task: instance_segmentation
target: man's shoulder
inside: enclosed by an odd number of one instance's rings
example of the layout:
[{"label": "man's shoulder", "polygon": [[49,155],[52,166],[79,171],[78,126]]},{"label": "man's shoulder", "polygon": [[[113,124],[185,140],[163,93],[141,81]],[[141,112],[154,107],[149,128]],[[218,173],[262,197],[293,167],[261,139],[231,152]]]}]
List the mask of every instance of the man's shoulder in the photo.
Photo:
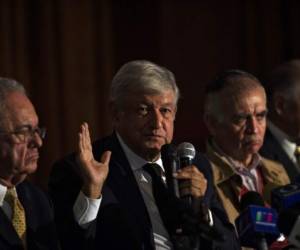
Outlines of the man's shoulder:
[{"label": "man's shoulder", "polygon": [[211,164],[207,157],[202,153],[201,152],[197,152],[194,159],[193,164],[197,166],[197,167],[200,171],[204,172],[205,175],[212,175],[212,171]]},{"label": "man's shoulder", "polygon": [[280,145],[278,141],[275,137],[270,130],[271,129],[266,129],[266,131],[263,144],[260,150],[260,152],[263,156],[267,156],[267,158],[271,158],[269,157],[274,154],[278,149],[279,146],[280,148]]},{"label": "man's shoulder", "polygon": [[276,161],[266,158],[262,156],[261,155],[261,159],[263,167],[273,170],[280,171],[278,172],[285,171],[283,165],[280,163]]},{"label": "man's shoulder", "polygon": [[44,209],[46,207],[50,208],[51,207],[51,203],[49,198],[43,190],[37,186],[28,181],[25,180],[17,186],[18,197],[19,195],[20,197],[20,199],[26,202],[31,204],[31,206],[41,207],[41,205]]},{"label": "man's shoulder", "polygon": [[281,182],[278,184],[284,185],[289,183],[290,181],[290,180],[285,169],[283,165],[278,162],[262,157],[261,156],[262,167],[263,171],[267,174],[268,178],[274,179],[277,182]]}]

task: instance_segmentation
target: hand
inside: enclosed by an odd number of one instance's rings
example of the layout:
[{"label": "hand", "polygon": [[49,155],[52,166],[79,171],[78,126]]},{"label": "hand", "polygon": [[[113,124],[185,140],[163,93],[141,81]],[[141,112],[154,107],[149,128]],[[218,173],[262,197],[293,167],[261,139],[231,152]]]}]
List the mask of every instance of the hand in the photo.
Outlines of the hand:
[{"label": "hand", "polygon": [[207,187],[207,181],[204,176],[198,169],[195,165],[191,165],[178,170],[174,177],[179,180],[184,180],[179,186],[180,196],[190,195],[196,198],[203,197],[206,191]]},{"label": "hand", "polygon": [[90,198],[98,199],[101,195],[103,185],[107,177],[109,169],[109,163],[111,155],[111,151],[105,151],[102,155],[100,163],[94,159],[88,125],[87,123],[83,123],[79,132],[78,155],[77,159],[80,166],[80,173],[83,180],[83,185],[82,190],[84,194]]}]

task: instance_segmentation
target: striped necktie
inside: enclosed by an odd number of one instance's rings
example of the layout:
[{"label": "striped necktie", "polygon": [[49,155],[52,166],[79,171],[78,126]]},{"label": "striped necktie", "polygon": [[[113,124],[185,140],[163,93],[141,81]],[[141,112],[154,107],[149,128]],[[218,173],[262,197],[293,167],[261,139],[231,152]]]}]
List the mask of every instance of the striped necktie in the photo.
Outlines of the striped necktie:
[{"label": "striped necktie", "polygon": [[12,217],[11,221],[14,228],[18,235],[22,241],[24,246],[26,246],[26,223],[25,212],[23,207],[20,201],[17,196],[16,190],[13,188],[9,189],[8,188],[5,197],[5,201],[8,203],[12,210]]}]

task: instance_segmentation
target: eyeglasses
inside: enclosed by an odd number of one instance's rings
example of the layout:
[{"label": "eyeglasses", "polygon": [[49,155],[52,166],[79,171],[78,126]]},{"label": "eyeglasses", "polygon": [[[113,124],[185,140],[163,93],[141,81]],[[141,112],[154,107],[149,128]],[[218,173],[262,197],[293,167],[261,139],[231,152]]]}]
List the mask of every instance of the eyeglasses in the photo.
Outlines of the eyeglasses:
[{"label": "eyeglasses", "polygon": [[46,128],[42,127],[42,128],[39,127],[33,128],[30,126],[25,126],[15,131],[8,132],[0,131],[0,136],[1,134],[6,135],[12,135],[15,143],[26,143],[34,138],[35,134],[36,134],[42,139],[44,139],[46,135]]}]

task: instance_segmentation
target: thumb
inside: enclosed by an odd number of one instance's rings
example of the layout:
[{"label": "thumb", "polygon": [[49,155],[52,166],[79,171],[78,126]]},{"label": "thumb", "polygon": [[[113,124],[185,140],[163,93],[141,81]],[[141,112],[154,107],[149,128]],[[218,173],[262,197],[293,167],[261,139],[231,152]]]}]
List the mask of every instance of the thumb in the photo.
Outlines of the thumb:
[{"label": "thumb", "polygon": [[111,155],[111,151],[106,151],[102,154],[101,159],[101,161],[103,164],[107,164],[108,165],[110,161]]}]

